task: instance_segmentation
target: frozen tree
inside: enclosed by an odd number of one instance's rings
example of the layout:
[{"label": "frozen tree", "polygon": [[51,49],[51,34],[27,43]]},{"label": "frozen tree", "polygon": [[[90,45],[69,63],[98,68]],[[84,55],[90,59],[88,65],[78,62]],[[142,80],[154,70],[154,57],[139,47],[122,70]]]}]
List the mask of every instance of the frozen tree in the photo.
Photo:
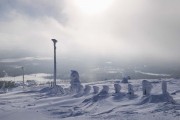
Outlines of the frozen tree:
[{"label": "frozen tree", "polygon": [[164,81],[162,83],[162,92],[163,94],[167,94],[168,93],[167,90],[167,83],[168,82]]},{"label": "frozen tree", "polygon": [[71,74],[70,77],[71,81],[70,82],[71,86],[70,87],[71,91],[76,93],[80,91],[81,84],[79,78],[79,73],[76,71],[75,70],[71,70]]},{"label": "frozen tree", "polygon": [[[103,89],[97,94],[94,96],[93,96],[92,100],[93,102],[97,102],[99,100],[106,98],[108,95],[109,90],[109,86],[105,85],[103,85]],[[95,88],[96,92],[99,92],[96,90],[99,90],[99,87],[95,86],[92,87]]]},{"label": "frozen tree", "polygon": [[149,81],[145,80],[144,81],[143,79],[142,84],[143,95],[147,96],[150,95],[151,91],[153,86],[152,85]]},{"label": "frozen tree", "polygon": [[103,89],[101,90],[100,94],[108,94],[109,90],[109,86],[105,85],[103,85]]},{"label": "frozen tree", "polygon": [[84,92],[84,88],[83,85],[80,85],[78,89],[77,93],[83,93]]},{"label": "frozen tree", "polygon": [[84,94],[89,94],[91,89],[91,86],[87,85],[85,85]]},{"label": "frozen tree", "polygon": [[122,83],[128,83],[128,80],[131,79],[130,76],[125,76],[127,77],[123,77]]},{"label": "frozen tree", "polygon": [[93,88],[94,92],[92,93],[97,94],[99,91],[99,87],[97,86],[93,86]]},{"label": "frozen tree", "polygon": [[79,97],[83,96],[84,92],[84,88],[83,85],[80,85],[78,89],[79,90],[75,92],[78,93],[73,97]]},{"label": "frozen tree", "polygon": [[133,85],[129,84],[128,85],[128,94],[132,96],[134,96],[134,94]]},{"label": "frozen tree", "polygon": [[119,84],[114,84],[115,93],[120,93],[121,87]]}]

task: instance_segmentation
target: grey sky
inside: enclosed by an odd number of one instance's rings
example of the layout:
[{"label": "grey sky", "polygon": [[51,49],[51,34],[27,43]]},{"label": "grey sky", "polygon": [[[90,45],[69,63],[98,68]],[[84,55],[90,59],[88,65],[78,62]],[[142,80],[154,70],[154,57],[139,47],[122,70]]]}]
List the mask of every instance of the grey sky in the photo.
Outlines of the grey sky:
[{"label": "grey sky", "polygon": [[[43,56],[48,57],[52,55],[52,43],[49,39],[55,38],[59,40],[57,45],[58,49],[58,56],[77,56],[77,55],[86,57],[93,55],[101,57],[111,57],[119,59],[129,59],[133,60],[144,59],[155,59],[161,61],[177,62],[180,58],[179,50],[180,40],[179,41],[180,35],[179,33],[180,29],[180,2],[177,0],[139,0],[135,1],[129,0],[114,0],[108,8],[101,12],[96,14],[87,14],[78,8],[77,4],[75,2],[79,0],[4,0],[0,0],[0,54],[1,58],[8,59],[11,57],[16,57]],[[99,4],[103,4],[101,1]]]}]

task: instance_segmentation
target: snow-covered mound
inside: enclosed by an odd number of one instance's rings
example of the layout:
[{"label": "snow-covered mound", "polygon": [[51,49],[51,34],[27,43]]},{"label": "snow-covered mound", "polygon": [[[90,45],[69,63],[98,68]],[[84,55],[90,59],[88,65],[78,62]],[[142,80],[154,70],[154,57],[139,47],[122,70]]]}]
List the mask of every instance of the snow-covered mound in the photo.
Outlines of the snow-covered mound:
[{"label": "snow-covered mound", "polygon": [[167,102],[168,103],[175,103],[175,102],[171,96],[167,93],[168,94],[164,94],[154,95],[144,96],[141,101],[140,104],[151,103]]},{"label": "snow-covered mound", "polygon": [[66,92],[65,91],[60,85],[55,85],[57,86],[50,87],[46,87],[44,88],[39,91],[41,93],[45,93],[49,95],[62,95]]},{"label": "snow-covered mound", "polygon": [[49,92],[52,88],[50,87],[44,87],[46,88],[42,88],[39,92],[41,93],[45,93]]},{"label": "snow-covered mound", "polygon": [[[147,93],[146,91],[145,97],[144,95],[142,99],[140,103],[140,104],[149,103],[153,103],[164,102],[171,103],[175,103],[175,102],[172,96],[171,97],[167,90],[167,83],[166,81],[162,81],[162,87],[161,85],[162,90],[162,94],[155,95],[151,95],[149,91],[150,91],[150,89]],[[146,81],[144,81],[142,82],[144,86],[143,93],[144,94],[144,91],[147,90],[148,86],[150,88],[148,89],[153,88],[150,86],[153,86]],[[147,96],[148,95],[150,96]]]}]

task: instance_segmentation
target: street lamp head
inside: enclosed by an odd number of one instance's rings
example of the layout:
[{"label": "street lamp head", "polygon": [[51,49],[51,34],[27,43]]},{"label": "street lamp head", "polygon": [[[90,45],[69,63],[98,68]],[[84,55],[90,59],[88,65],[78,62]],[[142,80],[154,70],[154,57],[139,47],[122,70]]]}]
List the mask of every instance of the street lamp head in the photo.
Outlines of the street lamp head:
[{"label": "street lamp head", "polygon": [[56,39],[52,39],[53,42],[56,43],[57,43],[57,40]]}]

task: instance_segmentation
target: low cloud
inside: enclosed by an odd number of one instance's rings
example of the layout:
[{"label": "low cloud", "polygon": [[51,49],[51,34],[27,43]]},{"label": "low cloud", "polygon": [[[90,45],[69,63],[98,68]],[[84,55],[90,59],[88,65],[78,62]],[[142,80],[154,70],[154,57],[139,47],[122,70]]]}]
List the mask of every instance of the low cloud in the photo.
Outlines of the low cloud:
[{"label": "low cloud", "polygon": [[84,57],[96,56],[96,59],[103,57],[119,59],[143,60],[147,59],[148,60],[154,59],[161,61],[177,62],[180,57],[178,53],[180,41],[179,40],[180,36],[178,32],[180,29],[179,1],[164,1],[160,0],[156,1],[143,1],[145,0],[134,1],[114,0],[114,3],[105,11],[103,13],[90,16],[79,11],[72,0],[57,0],[53,1],[43,0],[1,0],[0,5],[0,12],[1,16],[0,21],[0,36],[1,42],[0,47],[0,51],[1,58],[9,58],[8,54],[4,54],[11,52],[18,56],[19,51],[23,51],[26,53],[21,57],[36,56],[52,56],[53,54],[52,38],[58,39],[57,49],[58,57],[75,57],[79,56]]}]

